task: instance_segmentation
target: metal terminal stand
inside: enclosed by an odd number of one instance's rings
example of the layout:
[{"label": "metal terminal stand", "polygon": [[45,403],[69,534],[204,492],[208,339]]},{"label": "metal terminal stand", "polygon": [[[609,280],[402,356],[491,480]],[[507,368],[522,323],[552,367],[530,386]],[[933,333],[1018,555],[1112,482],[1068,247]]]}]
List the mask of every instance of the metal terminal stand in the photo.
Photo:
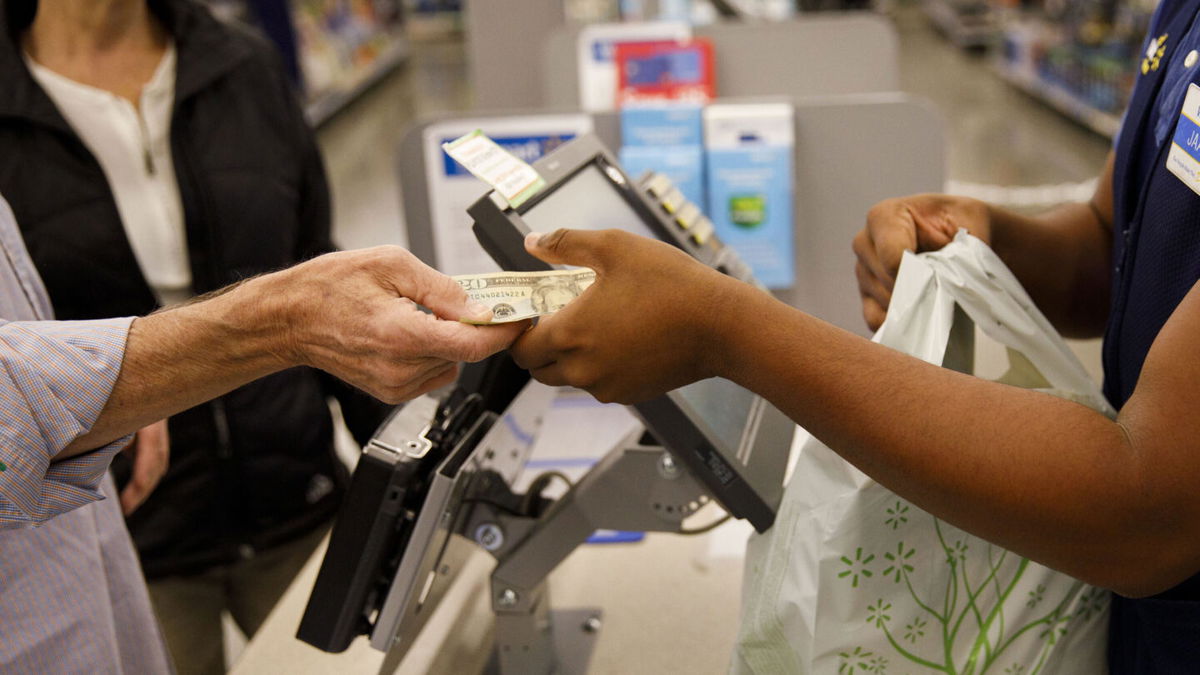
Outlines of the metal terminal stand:
[{"label": "metal terminal stand", "polygon": [[502,482],[490,482],[471,498],[479,504],[461,532],[496,557],[498,563],[491,577],[492,605],[496,617],[494,670],[502,675],[585,674],[600,622],[599,610],[550,611],[547,576],[598,529],[679,532],[682,521],[710,500],[705,490],[663,447],[638,443],[639,431],[614,447],[573,488],[542,511],[524,515],[516,503],[539,506],[547,503],[536,494],[520,496],[512,494]]}]

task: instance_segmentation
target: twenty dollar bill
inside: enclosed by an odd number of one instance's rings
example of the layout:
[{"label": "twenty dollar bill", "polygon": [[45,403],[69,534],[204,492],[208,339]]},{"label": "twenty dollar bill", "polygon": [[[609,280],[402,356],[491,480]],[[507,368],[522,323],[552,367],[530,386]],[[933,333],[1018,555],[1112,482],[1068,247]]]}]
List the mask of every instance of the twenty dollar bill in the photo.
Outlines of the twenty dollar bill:
[{"label": "twenty dollar bill", "polygon": [[473,275],[462,275],[453,277],[467,293],[471,300],[481,303],[492,309],[493,317],[489,323],[508,323],[536,317],[556,312],[584,292],[595,280],[595,272],[587,269],[534,272],[503,272]]}]

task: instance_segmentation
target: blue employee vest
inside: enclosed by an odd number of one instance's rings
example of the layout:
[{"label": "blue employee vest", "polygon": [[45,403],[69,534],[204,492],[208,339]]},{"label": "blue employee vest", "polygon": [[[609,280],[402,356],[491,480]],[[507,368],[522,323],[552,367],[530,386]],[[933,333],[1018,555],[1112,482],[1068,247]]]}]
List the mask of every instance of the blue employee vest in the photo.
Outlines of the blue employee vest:
[{"label": "blue employee vest", "polygon": [[[1112,302],[1104,346],[1105,394],[1118,410],[1131,395],[1150,346],[1168,318],[1200,277],[1200,197],[1166,169],[1166,158],[1189,85],[1200,80],[1200,57],[1187,58],[1192,50],[1200,51],[1200,0],[1163,0],[1154,16],[1139,65],[1138,79],[1116,146],[1114,177],[1114,228]],[[1200,574],[1153,598],[1131,599],[1114,596],[1110,629],[1109,661],[1112,675],[1200,672]],[[1194,119],[1200,111],[1190,111]]]}]

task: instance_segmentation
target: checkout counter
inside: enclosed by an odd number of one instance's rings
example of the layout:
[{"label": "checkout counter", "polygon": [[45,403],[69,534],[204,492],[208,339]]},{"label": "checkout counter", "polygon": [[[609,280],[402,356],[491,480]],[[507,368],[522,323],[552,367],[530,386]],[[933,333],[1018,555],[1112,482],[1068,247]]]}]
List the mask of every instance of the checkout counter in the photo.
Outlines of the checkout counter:
[{"label": "checkout counter", "polygon": [[[365,450],[327,547],[318,549],[231,672],[348,673],[559,673],[725,672],[736,635],[744,542],[751,531],[770,528],[782,490],[794,426],[768,403],[728,382],[710,379],[631,409],[634,426],[564,494],[546,490],[555,479],[530,476],[554,394],[499,357],[466,370],[454,389],[400,407]],[[775,291],[782,300],[861,334],[848,243],[870,205],[888,196],[940,189],[945,171],[941,121],[924,103],[899,94],[858,94],[795,99],[794,200],[796,287]],[[547,269],[522,249],[526,231],[609,226],[606,214],[617,213],[638,232],[669,242],[722,272],[755,284],[746,265],[715,236],[703,216],[694,219],[662,176],[627,177],[613,156],[618,124],[612,112],[591,115],[594,133],[577,137],[533,164],[548,185],[517,210],[489,191],[469,207],[475,238],[504,270]],[[402,144],[400,168],[412,251],[437,264],[429,223],[428,128],[455,118],[445,116],[412,129]],[[633,543],[584,544],[597,528],[645,532]],[[724,511],[734,520],[692,537],[678,533],[715,521]],[[521,113],[470,114],[486,133],[488,121],[520,118]]]},{"label": "checkout counter", "polygon": [[[466,592],[466,598],[488,597],[494,618],[492,648],[467,650],[494,654],[491,667],[501,674],[585,673],[605,621],[601,609],[561,609],[547,581],[552,571],[598,530],[693,533],[683,522],[712,501],[761,532],[771,527],[779,503],[794,424],[760,397],[726,380],[712,378],[630,407],[639,422],[560,497],[545,496],[552,480],[570,480],[555,470],[538,475],[520,489],[517,482],[557,391],[534,382],[504,354],[468,367],[450,392],[424,396],[397,409],[363,451],[296,634],[300,640],[329,653],[342,653],[361,635],[369,636],[371,647],[387,654],[381,670],[405,660],[453,589],[476,581],[463,573],[477,549],[491,554],[496,562],[484,593]],[[547,184],[518,209],[492,190],[470,207],[476,235],[486,252],[506,270],[537,271],[550,267],[524,252],[524,235],[564,225],[597,230],[617,220],[674,245],[722,272],[753,285],[750,269],[715,234],[711,223],[685,202],[661,173],[631,180],[598,138],[585,134],[542,158],[533,166]]]}]

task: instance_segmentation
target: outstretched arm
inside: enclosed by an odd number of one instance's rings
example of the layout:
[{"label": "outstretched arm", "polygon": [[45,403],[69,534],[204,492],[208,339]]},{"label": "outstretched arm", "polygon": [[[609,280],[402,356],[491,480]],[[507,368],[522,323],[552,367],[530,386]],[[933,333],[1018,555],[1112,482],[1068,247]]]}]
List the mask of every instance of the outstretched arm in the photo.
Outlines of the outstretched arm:
[{"label": "outstretched arm", "polygon": [[757,392],[873,478],[937,516],[989,540],[1088,581],[1132,596],[1167,589],[1200,569],[1200,477],[1200,391],[1200,288],[1193,289],[1161,332],[1150,353],[1136,391],[1115,422],[1079,404],[1032,391],[990,382],[936,367],[841,330],[779,302],[767,294],[715,272],[665,244],[619,232],[560,231],[529,243],[531,252],[551,262],[588,266],[597,271],[597,282],[567,308],[543,320],[513,345],[514,356],[542,382],[583,386],[602,400],[635,402],[705,377],[722,376]]},{"label": "outstretched arm", "polygon": [[[0,529],[38,523],[103,497],[98,488],[113,456],[133,431],[274,371],[300,364],[319,367],[388,401],[399,402],[452,380],[458,362],[478,360],[508,345],[526,325],[483,327],[460,324],[459,318],[486,319],[487,308],[470,306],[457,283],[425,266],[401,248],[382,248],[326,255],[286,271],[259,277],[208,299],[134,320],[128,318],[86,322],[0,322],[0,521]],[[127,511],[134,507],[161,468],[148,463],[138,489],[121,496]]]},{"label": "outstretched arm", "polygon": [[[75,439],[55,459],[65,458],[103,445],[145,425],[222,394],[269,373],[302,364],[320,368],[388,402],[401,402],[454,380],[458,362],[479,360],[509,345],[525,326],[471,326],[458,321],[488,310],[468,307],[466,296],[457,283],[417,261],[409,252],[393,246],[370,249],[330,254],[277,273],[255,278],[211,298],[133,320],[119,376],[99,417],[88,432]],[[420,312],[418,305],[429,308],[433,313]]]}]

